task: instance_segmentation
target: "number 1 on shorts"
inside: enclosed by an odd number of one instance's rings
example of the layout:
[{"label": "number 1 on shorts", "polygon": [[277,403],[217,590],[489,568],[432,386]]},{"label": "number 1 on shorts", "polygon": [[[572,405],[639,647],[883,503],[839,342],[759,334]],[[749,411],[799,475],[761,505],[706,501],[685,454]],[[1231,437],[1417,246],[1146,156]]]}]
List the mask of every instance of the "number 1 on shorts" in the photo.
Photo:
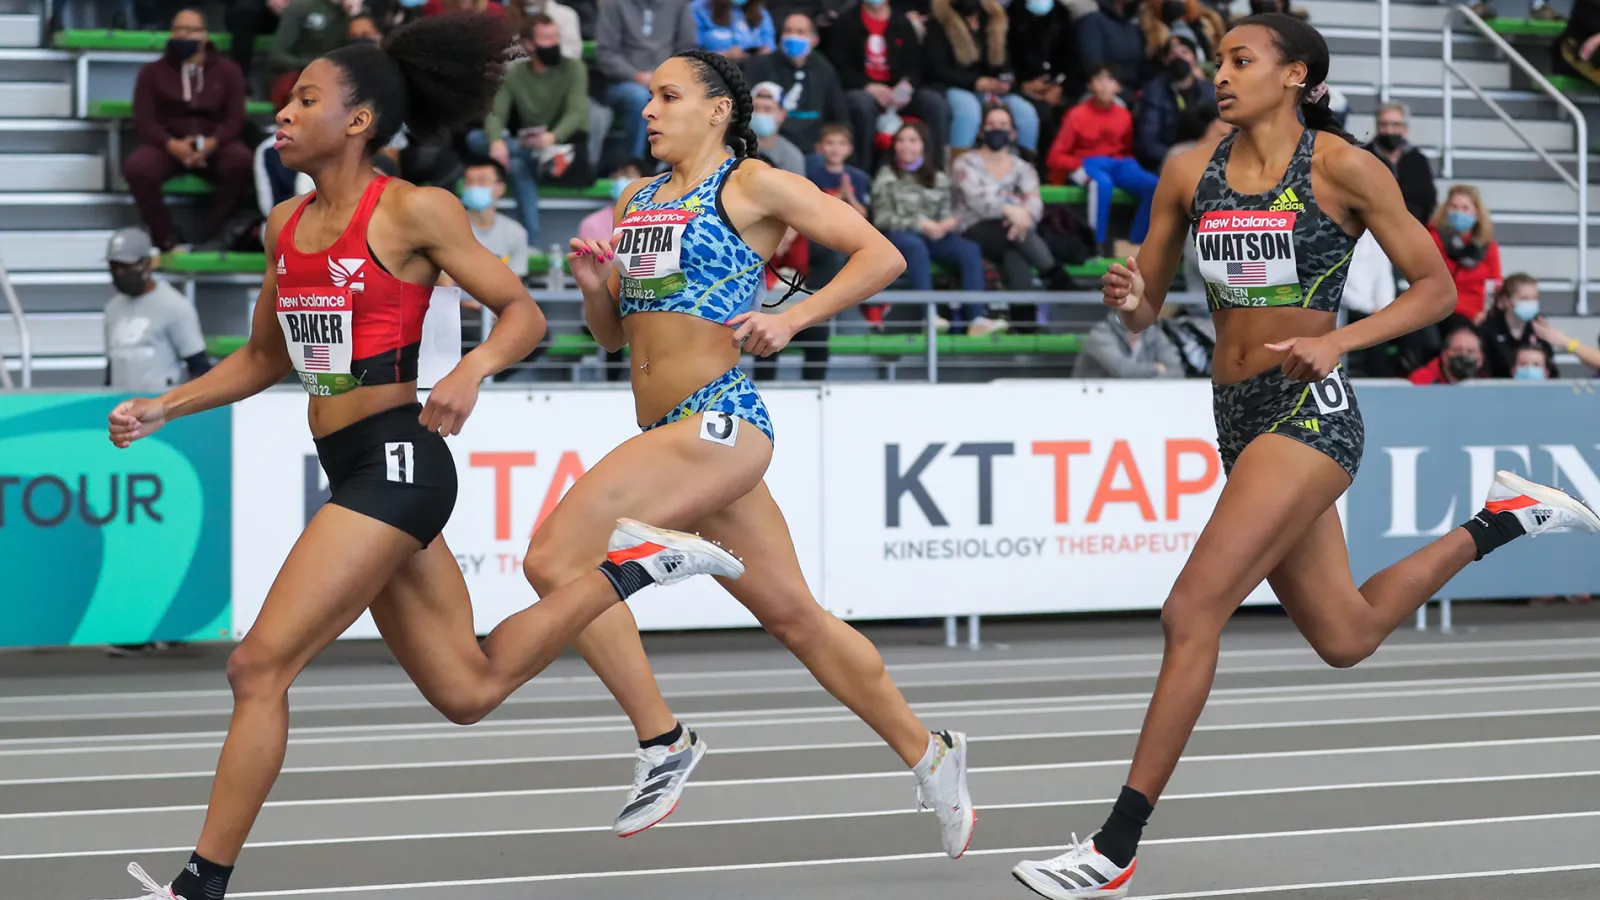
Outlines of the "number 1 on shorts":
[{"label": "number 1 on shorts", "polygon": [[413,444],[409,442],[391,442],[385,444],[385,457],[388,481],[407,484],[413,483],[414,473],[414,459]]}]

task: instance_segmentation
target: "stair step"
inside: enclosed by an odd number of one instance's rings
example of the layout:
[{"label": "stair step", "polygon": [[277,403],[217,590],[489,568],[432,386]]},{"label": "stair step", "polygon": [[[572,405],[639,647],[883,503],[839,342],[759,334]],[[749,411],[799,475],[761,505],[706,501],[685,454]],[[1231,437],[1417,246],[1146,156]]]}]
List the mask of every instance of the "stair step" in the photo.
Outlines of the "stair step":
[{"label": "stair step", "polygon": [[[1528,150],[1528,145],[1506,123],[1498,119],[1463,119],[1458,117],[1453,121],[1452,140],[1456,148],[1516,150]],[[1526,121],[1518,123],[1531,140],[1548,152],[1574,152],[1576,143],[1575,128],[1570,122],[1543,121]],[[1424,147],[1437,147],[1443,144],[1443,119],[1438,116],[1413,115],[1410,124],[1410,141]],[[1362,141],[1370,140],[1376,130],[1375,116],[1367,113],[1351,113],[1346,120],[1346,129]]]},{"label": "stair step", "polygon": [[[1577,208],[1577,193],[1563,182],[1528,182],[1524,181],[1479,179],[1471,182],[1476,186],[1492,216],[1501,212],[1575,213]],[[1600,210],[1600,187],[1591,186],[1589,193],[1591,210]],[[1445,197],[1454,180],[1438,179],[1436,183],[1441,200]]]},{"label": "stair step", "polygon": [[[1305,6],[1312,15],[1311,22],[1318,27],[1373,27],[1377,21],[1378,5],[1370,0],[1320,0]],[[1390,27],[1396,29],[1438,31],[1442,29],[1445,7],[1441,5],[1396,4],[1391,4]]]},{"label": "stair step", "polygon": [[[1391,57],[1390,74],[1391,85],[1424,86],[1442,87],[1444,70],[1442,62],[1437,58],[1415,58]],[[1332,54],[1330,76],[1335,83],[1378,84],[1381,70],[1379,55],[1375,52],[1370,54]],[[1511,88],[1510,66],[1502,61],[1466,60],[1456,62],[1457,69],[1484,90]]]},{"label": "stair step", "polygon": [[72,90],[70,84],[41,82],[0,81],[0,118],[69,118],[72,114]]},{"label": "stair step", "polygon": [[[32,352],[35,358],[46,357],[103,355],[105,351],[103,328],[104,312],[77,312],[70,313],[28,314],[26,320],[32,343]],[[20,353],[20,344],[11,314],[0,314],[0,356],[14,357]]]},{"label": "stair step", "polygon": [[36,14],[0,14],[0,47],[23,48],[38,48],[42,32],[40,17]]},{"label": "stair step", "polygon": [[32,154],[0,153],[0,191],[32,192],[55,191],[104,191],[106,177],[104,158],[100,155],[82,154]]},{"label": "stair step", "polygon": [[76,231],[0,231],[0,259],[11,272],[45,271],[56,272],[83,271],[104,271],[107,265],[106,252],[112,231],[107,229]]}]

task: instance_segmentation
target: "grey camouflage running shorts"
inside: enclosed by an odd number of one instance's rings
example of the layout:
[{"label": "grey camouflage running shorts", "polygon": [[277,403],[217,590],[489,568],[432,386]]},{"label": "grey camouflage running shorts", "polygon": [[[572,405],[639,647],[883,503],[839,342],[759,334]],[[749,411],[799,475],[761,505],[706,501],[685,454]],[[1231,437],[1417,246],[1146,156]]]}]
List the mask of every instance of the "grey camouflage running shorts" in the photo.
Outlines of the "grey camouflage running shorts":
[{"label": "grey camouflage running shorts", "polygon": [[1247,445],[1259,435],[1273,433],[1292,438],[1332,458],[1354,479],[1361,462],[1364,444],[1364,425],[1354,393],[1341,365],[1321,381],[1310,383],[1292,381],[1276,368],[1235,384],[1213,385],[1214,411],[1219,449],[1225,473],[1231,474],[1234,464]]}]

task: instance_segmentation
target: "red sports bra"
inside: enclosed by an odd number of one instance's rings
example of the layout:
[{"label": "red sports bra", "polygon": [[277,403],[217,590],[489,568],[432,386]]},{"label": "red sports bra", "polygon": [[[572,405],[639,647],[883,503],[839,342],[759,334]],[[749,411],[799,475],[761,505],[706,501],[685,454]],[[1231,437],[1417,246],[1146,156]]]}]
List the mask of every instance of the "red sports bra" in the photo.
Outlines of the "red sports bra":
[{"label": "red sports bra", "polygon": [[277,243],[277,313],[291,360],[307,393],[321,397],[340,394],[361,386],[400,383],[417,380],[419,345],[433,287],[405,282],[391,275],[372,254],[367,236],[368,224],[390,178],[380,175],[367,187],[349,224],[329,249],[315,253],[303,253],[295,247],[294,234],[304,210],[316,199],[315,191],[308,195],[285,224]]}]

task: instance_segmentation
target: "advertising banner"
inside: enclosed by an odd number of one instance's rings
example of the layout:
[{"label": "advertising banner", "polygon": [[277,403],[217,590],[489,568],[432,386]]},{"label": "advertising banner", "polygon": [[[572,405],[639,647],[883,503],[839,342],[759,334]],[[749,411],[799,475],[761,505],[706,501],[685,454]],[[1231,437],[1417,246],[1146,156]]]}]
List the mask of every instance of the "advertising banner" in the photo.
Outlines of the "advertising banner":
[{"label": "advertising banner", "polygon": [[0,394],[0,571],[6,573],[0,591],[0,646],[142,643],[157,640],[215,640],[229,637],[230,477],[229,411],[223,410],[181,419],[121,451],[107,440],[107,414],[124,396],[97,394],[50,393],[46,394]]},{"label": "advertising banner", "polygon": [[[638,433],[632,395],[623,389],[569,389],[556,391],[484,391],[462,434],[448,439],[458,470],[459,499],[443,535],[462,568],[472,600],[476,629],[480,634],[537,600],[521,569],[529,538],[576,480],[611,450]],[[237,534],[234,562],[235,635],[242,635],[254,620],[278,570],[300,532],[328,496],[326,479],[320,468],[306,422],[307,397],[294,391],[273,391],[240,403],[235,420],[234,484]],[[816,389],[764,391],[779,438],[766,479],[794,537],[802,568],[815,589],[821,578],[821,530],[820,463],[815,449],[822,422]],[[755,626],[755,619],[710,579],[700,578],[667,589],[653,588],[629,604],[642,629]],[[345,636],[377,636],[370,616],[363,616]]]},{"label": "advertising banner", "polygon": [[[967,385],[840,385],[827,387],[823,404],[824,591],[828,607],[854,618],[1159,608],[1205,523],[1223,484],[1207,383],[1039,380]],[[1270,590],[1261,588],[1250,602],[1271,602]]]},{"label": "advertising banner", "polygon": [[[1553,385],[1510,382],[1485,382],[1457,386],[1420,388],[1401,384],[1357,385],[1368,441],[1363,464],[1351,491],[1347,527],[1352,565],[1357,583],[1458,526],[1482,507],[1496,470],[1504,469],[1562,490],[1600,509],[1600,399],[1588,382]],[[1468,567],[1440,593],[1454,599],[1506,598],[1600,592],[1600,537],[1578,534],[1556,534],[1516,541]]]}]

